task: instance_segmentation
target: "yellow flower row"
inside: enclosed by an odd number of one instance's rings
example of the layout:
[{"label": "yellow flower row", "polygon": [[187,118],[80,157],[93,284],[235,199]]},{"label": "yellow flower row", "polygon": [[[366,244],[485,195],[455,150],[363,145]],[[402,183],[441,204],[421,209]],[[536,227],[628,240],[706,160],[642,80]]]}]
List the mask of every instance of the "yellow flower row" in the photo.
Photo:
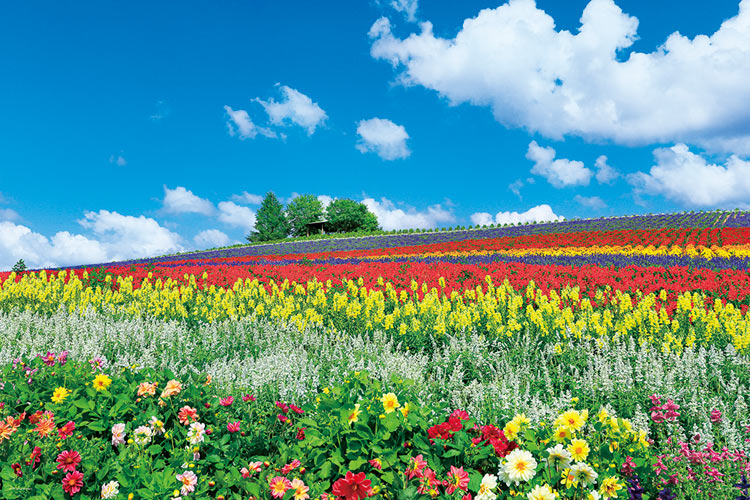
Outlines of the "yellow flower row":
[{"label": "yellow flower row", "polygon": [[[286,281],[266,286],[256,280],[240,279],[230,288],[214,287],[200,289],[193,277],[185,281],[146,279],[139,288],[134,288],[132,277],[117,277],[117,289],[86,287],[75,275],[67,281],[65,270],[57,274],[30,274],[17,281],[13,275],[0,285],[0,309],[19,309],[48,314],[61,310],[81,313],[91,308],[121,317],[142,316],[198,322],[211,322],[248,317],[263,318],[294,324],[301,329],[311,326],[331,327],[350,334],[362,334],[382,330],[403,340],[406,345],[426,345],[430,338],[441,338],[448,334],[474,332],[493,338],[511,338],[533,335],[561,345],[572,339],[594,339],[601,342],[632,338],[641,344],[647,343],[663,350],[681,352],[685,347],[732,344],[739,351],[747,351],[750,346],[750,318],[729,302],[725,307],[719,299],[710,307],[705,307],[705,294],[686,292],[679,296],[675,313],[669,318],[664,308],[657,310],[657,294],[628,294],[616,290],[605,307],[595,307],[588,298],[581,299],[579,287],[568,287],[545,294],[531,282],[525,290],[515,291],[507,281],[496,286],[487,275],[486,285],[447,295],[414,281],[411,290],[423,289],[426,293],[419,299],[403,290],[398,293],[388,282],[383,290],[371,290],[345,279],[334,290],[330,281],[324,284],[315,280],[302,284]],[[601,290],[594,299],[601,304],[605,299]]]}]

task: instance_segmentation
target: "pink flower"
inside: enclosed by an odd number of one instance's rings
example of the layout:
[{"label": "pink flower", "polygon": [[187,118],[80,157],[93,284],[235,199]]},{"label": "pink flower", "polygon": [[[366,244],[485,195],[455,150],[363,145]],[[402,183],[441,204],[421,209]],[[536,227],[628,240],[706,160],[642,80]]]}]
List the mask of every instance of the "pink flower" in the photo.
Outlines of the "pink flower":
[{"label": "pink flower", "polygon": [[54,366],[55,362],[55,354],[51,352],[48,351],[45,356],[42,357],[42,361],[48,366],[50,367]]},{"label": "pink flower", "polygon": [[243,467],[240,469],[240,473],[243,478],[248,478],[250,475],[250,473],[247,467]]},{"label": "pink flower", "polygon": [[448,475],[448,484],[446,489],[446,493],[450,495],[458,489],[463,491],[467,491],[469,480],[469,474],[462,468],[456,468],[455,466],[451,466],[450,471]]},{"label": "pink flower", "polygon": [[722,418],[722,413],[717,409],[713,409],[710,415],[710,419],[712,423],[720,423]]},{"label": "pink flower", "polygon": [[178,413],[178,418],[179,422],[183,425],[187,425],[192,422],[198,421],[198,414],[196,409],[186,405],[181,408]]},{"label": "pink flower", "polygon": [[284,414],[288,413],[289,410],[289,406],[282,402],[278,401],[276,401],[275,404]]},{"label": "pink flower", "polygon": [[183,473],[175,476],[177,480],[182,483],[182,488],[181,486],[180,492],[183,496],[193,492],[197,483],[197,476],[191,471],[187,471]]},{"label": "pink flower", "polygon": [[285,477],[280,476],[276,476],[270,480],[269,485],[271,491],[271,495],[275,498],[283,498],[284,494],[292,487],[291,482]]},{"label": "pink flower", "polygon": [[280,415],[277,415],[278,420],[282,422],[283,423],[287,423],[285,422],[289,421],[288,417],[282,414],[278,414]]},{"label": "pink flower", "polygon": [[291,462],[285,465],[281,470],[282,474],[287,475],[287,474],[301,465],[301,462],[296,459]]},{"label": "pink flower", "polygon": [[68,473],[62,480],[63,490],[72,496],[76,494],[83,486],[83,474],[80,472],[74,470],[74,471]]},{"label": "pink flower", "polygon": [[229,396],[220,400],[220,405],[223,406],[227,407],[232,405],[234,401],[234,400],[233,396]]},{"label": "pink flower", "polygon": [[57,468],[65,472],[73,472],[81,461],[81,456],[77,451],[65,450],[58,455],[56,460],[58,463]]},{"label": "pink flower", "polygon": [[240,421],[238,421],[231,423],[227,424],[227,429],[230,433],[234,433],[239,431],[240,429]]},{"label": "pink flower", "polygon": [[405,472],[407,479],[411,480],[416,477],[421,479],[423,469],[426,467],[427,463],[423,458],[423,454],[420,454],[415,457],[411,457],[409,465]]},{"label": "pink flower", "polygon": [[243,402],[254,401],[256,401],[256,397],[252,395],[248,394],[246,394],[242,396],[242,398]]},{"label": "pink flower", "polygon": [[304,412],[303,410],[295,405],[291,404],[293,405],[289,405],[289,408],[293,411],[298,414],[303,414]]},{"label": "pink flower", "polygon": [[261,472],[263,463],[259,461],[254,461],[256,462],[251,462],[248,464],[248,468],[250,472]]}]

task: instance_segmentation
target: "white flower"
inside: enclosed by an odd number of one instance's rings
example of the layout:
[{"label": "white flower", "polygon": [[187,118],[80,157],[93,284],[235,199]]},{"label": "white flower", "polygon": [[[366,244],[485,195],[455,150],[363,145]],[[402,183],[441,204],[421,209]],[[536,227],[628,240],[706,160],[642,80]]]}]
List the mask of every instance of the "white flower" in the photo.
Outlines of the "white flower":
[{"label": "white flower", "polygon": [[101,494],[101,499],[111,499],[115,497],[119,494],[119,485],[118,481],[111,481],[102,485]]},{"label": "white flower", "polygon": [[151,442],[151,438],[153,434],[153,432],[151,428],[147,426],[138,426],[133,432],[133,437],[135,442],[140,445],[145,445]]},{"label": "white flower", "polygon": [[492,490],[497,487],[497,476],[489,474],[485,474],[481,482],[477,496],[476,495],[475,500],[495,500],[497,496]]},{"label": "white flower", "polygon": [[204,441],[205,431],[205,424],[197,422],[195,422],[190,425],[187,438],[190,444],[194,445],[200,443]]},{"label": "white flower", "polygon": [[527,482],[533,478],[535,474],[535,470],[537,463],[533,456],[529,451],[517,449],[511,452],[506,458],[506,462],[504,468],[509,481],[518,484],[521,482]]},{"label": "white flower", "polygon": [[601,500],[602,497],[601,496],[596,490],[593,490],[587,495],[586,500]]},{"label": "white flower", "polygon": [[558,444],[555,446],[547,449],[549,456],[547,459],[547,463],[552,467],[556,467],[560,469],[566,468],[572,461],[572,457],[571,453],[562,446],[562,444]]},{"label": "white flower", "polygon": [[112,445],[117,446],[125,442],[125,423],[117,423],[112,426]]},{"label": "white flower", "polygon": [[576,479],[582,482],[587,485],[591,485],[595,483],[598,477],[597,472],[591,467],[587,464],[583,462],[578,462],[570,468],[571,472]]},{"label": "white flower", "polygon": [[151,427],[155,433],[162,434],[165,432],[164,423],[155,416],[152,416],[149,422],[149,423]]},{"label": "white flower", "polygon": [[527,498],[530,500],[555,500],[555,495],[553,491],[547,484],[541,486],[537,485],[528,493]]}]

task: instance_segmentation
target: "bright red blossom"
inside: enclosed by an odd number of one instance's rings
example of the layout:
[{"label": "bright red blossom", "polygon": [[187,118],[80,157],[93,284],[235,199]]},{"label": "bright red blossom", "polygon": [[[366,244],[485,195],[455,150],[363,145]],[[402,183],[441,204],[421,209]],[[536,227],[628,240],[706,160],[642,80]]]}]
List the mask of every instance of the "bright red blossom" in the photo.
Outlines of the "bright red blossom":
[{"label": "bright red blossom", "polygon": [[371,481],[366,479],[365,473],[361,472],[355,475],[349,470],[344,477],[336,481],[333,485],[332,494],[342,497],[346,500],[359,500],[368,497],[372,494]]}]

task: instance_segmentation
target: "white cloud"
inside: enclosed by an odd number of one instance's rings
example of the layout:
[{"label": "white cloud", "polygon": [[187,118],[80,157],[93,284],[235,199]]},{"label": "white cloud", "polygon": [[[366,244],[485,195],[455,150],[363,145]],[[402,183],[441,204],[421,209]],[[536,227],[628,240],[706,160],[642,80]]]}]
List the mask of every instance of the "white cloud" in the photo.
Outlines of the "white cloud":
[{"label": "white cloud", "polygon": [[0,208],[0,220],[10,221],[14,221],[20,219],[19,214],[15,210],[7,208]]},{"label": "white cloud", "polygon": [[372,198],[366,198],[362,201],[371,212],[375,214],[381,227],[385,230],[407,229],[408,228],[421,229],[434,228],[443,223],[451,223],[457,221],[452,211],[444,209],[440,204],[432,205],[423,211],[419,211],[412,207],[405,210],[396,207],[394,203],[386,198],[382,198],[378,201]]},{"label": "white cloud", "polygon": [[326,195],[318,195],[317,198],[322,204],[324,209],[327,208],[330,203],[336,199],[336,198]]},{"label": "white cloud", "polygon": [[309,136],[313,134],[317,126],[322,125],[327,118],[325,111],[316,103],[313,102],[309,97],[294,89],[287,86],[280,86],[283,97],[282,101],[278,102],[271,98],[267,102],[258,98],[254,99],[261,104],[267,113],[272,124],[277,125],[283,125],[287,120],[306,129]]},{"label": "white cloud", "polygon": [[120,260],[137,257],[148,257],[163,254],[177,252],[183,250],[180,236],[163,227],[155,220],[142,215],[138,217],[122,215],[118,213],[104,210],[97,212],[84,212],[84,219],[78,221],[84,228],[88,228],[99,237],[99,243],[106,250],[107,260]]},{"label": "white cloud", "polygon": [[244,206],[238,205],[231,201],[226,201],[218,203],[219,214],[218,219],[223,222],[229,225],[242,228],[248,231],[254,229],[256,218],[255,212],[251,209]]},{"label": "white cloud", "polygon": [[0,269],[9,270],[19,259],[23,259],[28,268],[37,268],[100,262],[107,260],[107,253],[104,247],[98,241],[92,240],[80,235],[72,235],[66,231],[59,232],[50,239],[38,233],[33,232],[30,228],[7,221],[0,223]]},{"label": "white cloud", "polygon": [[222,231],[215,229],[203,230],[195,236],[193,240],[196,245],[201,248],[209,248],[227,246],[231,239]]},{"label": "white cloud", "polygon": [[225,104],[224,108],[229,119],[226,123],[230,136],[238,135],[240,139],[254,138],[259,134],[271,138],[275,138],[277,133],[267,128],[257,126],[250,118],[246,110],[235,110]]},{"label": "white cloud", "polygon": [[653,52],[626,52],[637,38],[638,20],[626,14],[611,0],[591,0],[583,11],[577,32],[558,30],[553,19],[530,0],[512,0],[496,8],[481,10],[475,18],[467,19],[454,39],[436,37],[429,22],[421,23],[421,32],[401,40],[393,35],[389,21],[381,17],[369,30],[372,39],[371,56],[389,61],[400,71],[398,79],[403,85],[419,85],[436,91],[453,105],[464,103],[490,107],[498,121],[509,127],[522,127],[556,140],[570,133],[591,140],[604,139],[623,144],[644,144],[675,141],[690,142],[717,149],[731,148],[738,153],[750,153],[750,120],[746,111],[750,93],[750,0],[741,0],[738,15],[725,21],[716,33],[688,38],[675,31]]},{"label": "white cloud", "polygon": [[397,11],[403,13],[406,18],[409,22],[416,22],[416,11],[418,7],[418,0],[391,0],[390,6]]},{"label": "white cloud", "polygon": [[189,190],[181,186],[179,186],[174,189],[170,189],[164,186],[165,196],[163,202],[163,207],[166,212],[178,214],[183,213],[196,213],[206,215],[212,215],[215,211],[213,204],[208,200],[198,197]]},{"label": "white cloud", "polygon": [[585,197],[580,195],[576,195],[573,200],[585,207],[590,208],[594,210],[600,210],[606,207],[608,205],[598,196]]},{"label": "white cloud", "polygon": [[667,198],[689,206],[713,207],[722,206],[727,207],[735,204],[744,206],[750,199],[750,161],[743,160],[735,155],[730,156],[723,165],[709,163],[702,156],[692,153],[685,144],[678,144],[670,148],[660,148],[653,151],[656,162],[648,173],[640,172],[628,176],[628,182],[634,186],[637,195],[642,193],[663,195]]},{"label": "white cloud", "polygon": [[388,119],[374,118],[358,122],[357,134],[361,137],[356,146],[361,153],[374,152],[380,156],[383,160],[391,160],[407,158],[411,153],[406,144],[406,142],[409,137],[404,127],[396,124]]},{"label": "white cloud", "polygon": [[566,218],[556,215],[548,204],[541,204],[521,213],[515,212],[498,212],[493,218],[491,214],[485,212],[473,213],[470,218],[473,224],[486,225],[492,224],[494,219],[494,224],[516,224],[530,222],[561,221]]},{"label": "white cloud", "polygon": [[607,163],[607,156],[601,155],[596,159],[595,165],[597,169],[596,176],[597,181],[602,184],[610,184],[621,175],[619,172]]},{"label": "white cloud", "polygon": [[580,185],[588,185],[593,172],[584,166],[583,162],[565,159],[555,159],[555,150],[550,147],[541,147],[533,140],[529,145],[526,157],[535,163],[530,173],[545,177],[555,188],[559,188]]},{"label": "white cloud", "polygon": [[118,166],[124,166],[128,163],[122,155],[111,155],[109,161],[110,163],[114,163]]},{"label": "white cloud", "polygon": [[520,179],[518,179],[512,183],[508,185],[508,189],[512,192],[520,199],[522,199],[521,193],[520,191],[523,186],[524,186],[524,182]]},{"label": "white cloud", "polygon": [[264,197],[260,195],[248,193],[247,191],[243,191],[243,193],[239,195],[232,195],[232,200],[241,203],[245,203],[253,205],[261,205]]}]

